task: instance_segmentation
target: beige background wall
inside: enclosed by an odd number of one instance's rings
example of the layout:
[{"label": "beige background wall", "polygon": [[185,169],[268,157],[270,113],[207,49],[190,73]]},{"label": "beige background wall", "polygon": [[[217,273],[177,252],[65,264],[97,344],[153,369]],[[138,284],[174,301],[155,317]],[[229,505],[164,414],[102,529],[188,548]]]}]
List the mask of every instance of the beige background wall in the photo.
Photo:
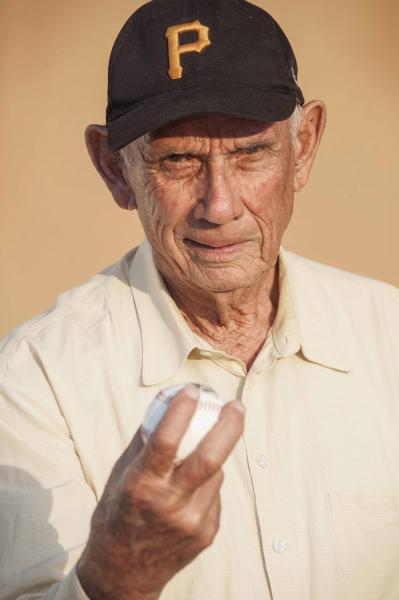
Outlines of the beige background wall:
[{"label": "beige background wall", "polygon": [[[117,0],[0,0],[0,79],[1,83],[0,106],[1,139],[0,252],[1,295],[0,335],[50,305],[58,292],[78,283],[114,261],[142,238],[137,216],[117,208],[90,163],[83,142],[84,126],[90,122],[103,122],[106,99],[106,71],[109,52],[114,39],[125,20],[141,2]],[[300,0],[272,0],[257,2],[275,16],[291,39],[300,65],[300,83],[307,99],[322,98],[328,105],[328,127],[309,186],[298,197],[293,221],[285,239],[286,248],[321,261],[399,285],[399,198],[398,154],[399,38],[397,30],[399,3],[394,0]]]}]

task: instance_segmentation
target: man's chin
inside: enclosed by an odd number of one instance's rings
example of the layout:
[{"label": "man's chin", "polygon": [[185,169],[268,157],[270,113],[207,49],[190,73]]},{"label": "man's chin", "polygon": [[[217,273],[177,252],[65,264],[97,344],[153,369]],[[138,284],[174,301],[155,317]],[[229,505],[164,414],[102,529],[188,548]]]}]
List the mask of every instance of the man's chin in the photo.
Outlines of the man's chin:
[{"label": "man's chin", "polygon": [[191,288],[199,289],[203,292],[216,293],[224,293],[233,292],[237,290],[255,285],[259,282],[260,272],[258,275],[252,274],[250,268],[245,269],[236,265],[223,265],[219,263],[211,265],[201,265],[200,272],[195,275],[188,273],[186,279]]}]

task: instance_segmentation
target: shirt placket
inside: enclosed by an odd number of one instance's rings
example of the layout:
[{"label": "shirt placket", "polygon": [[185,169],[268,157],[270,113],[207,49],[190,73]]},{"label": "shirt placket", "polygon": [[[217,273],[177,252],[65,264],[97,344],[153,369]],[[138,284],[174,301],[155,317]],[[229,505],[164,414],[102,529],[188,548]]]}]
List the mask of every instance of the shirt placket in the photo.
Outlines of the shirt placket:
[{"label": "shirt placket", "polygon": [[246,424],[244,436],[248,467],[252,483],[264,562],[270,593],[273,600],[301,600],[303,596],[297,571],[299,563],[295,541],[295,531],[294,512],[291,502],[293,495],[291,486],[293,479],[290,475],[289,451],[284,452],[284,440],[265,434],[272,429],[266,426],[267,411],[265,405],[269,398],[267,381],[271,374],[269,369],[248,374],[242,389],[242,400],[246,406]]}]

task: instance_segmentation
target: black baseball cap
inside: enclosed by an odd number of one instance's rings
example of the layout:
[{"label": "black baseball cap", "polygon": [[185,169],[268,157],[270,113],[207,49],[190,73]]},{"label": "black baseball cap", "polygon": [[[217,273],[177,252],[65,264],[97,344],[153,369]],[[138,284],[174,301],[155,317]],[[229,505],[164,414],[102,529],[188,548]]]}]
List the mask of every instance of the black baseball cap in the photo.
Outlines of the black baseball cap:
[{"label": "black baseball cap", "polygon": [[149,131],[185,117],[204,114],[221,114],[262,121],[277,121],[287,119],[294,111],[296,104],[304,104],[304,97],[297,83],[297,63],[289,41],[275,20],[261,8],[243,0],[152,0],[136,11],[126,22],[115,41],[110,57],[109,65],[107,121],[109,150],[118,150]]}]

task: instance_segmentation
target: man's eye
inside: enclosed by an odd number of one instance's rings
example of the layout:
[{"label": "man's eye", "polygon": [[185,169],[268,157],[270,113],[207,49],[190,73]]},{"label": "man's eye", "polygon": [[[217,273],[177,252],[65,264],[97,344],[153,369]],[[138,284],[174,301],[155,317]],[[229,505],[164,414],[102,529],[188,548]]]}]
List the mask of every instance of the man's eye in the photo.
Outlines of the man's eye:
[{"label": "man's eye", "polygon": [[256,145],[258,146],[252,146],[244,148],[240,151],[243,154],[247,155],[254,154],[262,150],[263,148],[263,146]]},{"label": "man's eye", "polygon": [[172,155],[168,155],[165,160],[175,163],[183,162],[183,161],[188,159],[189,158],[187,155],[181,154],[170,154]]},{"label": "man's eye", "polygon": [[160,165],[162,170],[171,176],[177,178],[191,177],[197,172],[201,165],[201,161],[195,156],[188,154],[184,154],[172,153],[172,154],[165,156],[161,161]]}]

